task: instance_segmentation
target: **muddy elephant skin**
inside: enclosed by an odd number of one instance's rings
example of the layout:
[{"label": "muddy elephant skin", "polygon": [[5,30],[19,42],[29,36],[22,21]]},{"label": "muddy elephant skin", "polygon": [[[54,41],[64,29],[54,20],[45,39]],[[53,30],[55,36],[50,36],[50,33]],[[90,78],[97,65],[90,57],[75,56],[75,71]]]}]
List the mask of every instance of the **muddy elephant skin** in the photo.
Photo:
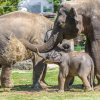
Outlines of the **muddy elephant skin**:
[{"label": "muddy elephant skin", "polygon": [[[99,85],[100,83],[100,0],[74,0],[72,1],[67,1],[62,3],[58,12],[58,15],[55,22],[54,29],[55,30],[60,27],[59,31],[60,30],[61,30],[66,34],[70,33],[69,34],[69,38],[68,36],[63,36],[63,38],[68,39],[72,37],[73,39],[73,36],[78,36],[76,35],[82,32],[85,34],[86,38],[86,42],[85,49],[93,59],[95,66],[95,74],[97,78],[98,82]],[[55,33],[54,33],[52,34],[57,34]],[[74,30],[79,30],[77,31]]]},{"label": "muddy elephant skin", "polygon": [[64,88],[65,86],[65,90],[69,90],[70,89],[69,87],[69,83],[73,78],[74,76],[78,76],[82,81],[85,87],[86,92],[87,91],[89,91],[93,90],[93,86],[94,74],[94,64],[92,59],[87,53],[81,52],[70,52],[68,53],[67,49],[68,47],[69,46],[65,46],[69,44],[63,44],[62,47],[63,45],[63,50],[60,50],[62,49],[58,47],[57,49],[53,50],[49,53],[47,58],[49,59],[45,61],[48,63],[55,63],[59,65],[59,71],[58,80],[59,90],[60,92],[64,91]]},{"label": "muddy elephant skin", "polygon": [[[5,15],[0,16],[0,65],[2,65],[1,78],[1,87],[12,87],[13,85],[11,79],[11,67],[15,62],[24,60],[29,58],[33,58],[33,62],[34,68],[33,67],[34,74],[33,79],[35,83],[42,80],[44,81],[45,73],[46,69],[44,69],[46,65],[44,64],[43,63],[41,58],[37,57],[34,58],[34,57],[34,55],[32,51],[36,51],[36,49],[37,47],[40,52],[41,51],[42,52],[49,51],[45,49],[47,48],[41,48],[42,45],[45,45],[44,40],[46,33],[49,29],[50,31],[53,25],[53,22],[44,17],[44,16],[36,14],[32,14],[32,13],[16,11]],[[27,43],[33,45],[31,46],[36,47],[36,48],[31,49],[33,50],[31,51],[29,47],[28,49]],[[41,64],[41,69],[39,69],[39,64]],[[54,39],[54,38],[55,37],[51,38]],[[43,73],[44,70],[44,75]],[[49,49],[51,49],[50,47]],[[42,76],[41,74],[42,72]],[[34,78],[35,76],[35,80]],[[52,46],[53,48],[53,45]]]}]

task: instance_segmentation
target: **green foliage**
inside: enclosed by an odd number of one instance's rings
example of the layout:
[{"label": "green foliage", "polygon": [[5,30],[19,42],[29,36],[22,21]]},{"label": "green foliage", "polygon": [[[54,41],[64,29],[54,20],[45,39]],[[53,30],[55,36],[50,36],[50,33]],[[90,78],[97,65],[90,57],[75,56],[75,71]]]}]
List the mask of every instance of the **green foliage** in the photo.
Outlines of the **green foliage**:
[{"label": "green foliage", "polygon": [[[53,0],[54,2],[54,11],[57,12],[59,8],[61,1],[62,0]],[[69,1],[71,0],[67,0],[65,1]]]},{"label": "green foliage", "polygon": [[76,45],[74,48],[75,51],[80,51],[85,50],[85,46]]},{"label": "green foliage", "polygon": [[18,2],[21,0],[0,0],[0,15],[14,11],[18,10],[17,9]]},{"label": "green foliage", "polygon": [[[20,1],[22,0],[0,0],[0,15],[14,11],[18,10],[17,9],[17,6],[19,2]],[[60,4],[60,0],[53,0],[54,4],[54,8],[55,12],[58,11],[59,6]],[[47,0],[51,3],[53,1],[51,0]]]},{"label": "green foliage", "polygon": [[55,12],[58,11],[59,6],[60,4],[60,0],[54,0],[54,8]]},{"label": "green foliage", "polygon": [[46,0],[50,3],[52,3],[52,0]]}]

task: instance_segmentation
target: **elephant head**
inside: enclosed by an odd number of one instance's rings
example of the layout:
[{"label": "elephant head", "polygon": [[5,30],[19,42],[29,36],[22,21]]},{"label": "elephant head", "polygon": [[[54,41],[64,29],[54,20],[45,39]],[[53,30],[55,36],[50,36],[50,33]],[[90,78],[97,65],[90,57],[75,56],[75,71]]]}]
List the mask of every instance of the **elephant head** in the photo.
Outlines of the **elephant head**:
[{"label": "elephant head", "polygon": [[62,3],[58,12],[57,17],[54,23],[53,29],[50,37],[47,42],[40,46],[35,46],[27,41],[25,40],[23,40],[24,45],[29,49],[32,51],[36,51],[35,52],[37,51],[37,48],[40,53],[44,53],[49,51],[53,49],[53,48],[57,46],[57,44],[62,42],[63,39],[70,39],[75,38],[78,34],[79,33],[80,33],[82,28],[79,27],[82,26],[82,16],[77,14],[77,13],[74,8],[73,9],[69,3],[68,4],[66,3]]},{"label": "elephant head", "polygon": [[57,45],[54,49],[49,52],[45,53],[41,53],[37,52],[37,55],[44,59],[44,62],[47,63],[58,63],[59,61],[59,64],[62,60],[62,53],[65,52],[63,53],[67,53],[73,50],[71,50],[71,45],[70,44],[67,40],[63,40],[62,43]]},{"label": "elephant head", "polygon": [[66,39],[71,39],[76,37],[79,33],[83,31],[83,30],[82,15],[79,15],[76,9],[78,8],[74,6],[78,5],[78,3],[75,3],[74,1],[74,3],[70,1],[67,1],[62,3],[58,12],[58,14],[54,25],[54,29],[57,30],[59,29],[62,33],[63,34],[63,38]]}]

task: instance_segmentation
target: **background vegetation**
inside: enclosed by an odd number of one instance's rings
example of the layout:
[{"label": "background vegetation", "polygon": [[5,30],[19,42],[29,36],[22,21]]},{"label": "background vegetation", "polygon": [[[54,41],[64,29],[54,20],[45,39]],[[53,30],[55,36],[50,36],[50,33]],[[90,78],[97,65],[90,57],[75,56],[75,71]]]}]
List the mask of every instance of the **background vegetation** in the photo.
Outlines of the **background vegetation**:
[{"label": "background vegetation", "polygon": [[10,12],[18,10],[17,9],[18,2],[21,0],[0,0],[0,15]]},{"label": "background vegetation", "polygon": [[[22,0],[0,0],[0,15],[10,12],[18,10],[17,9],[18,3]],[[58,10],[60,2],[62,1],[60,0],[54,0],[54,8],[55,12]],[[49,1],[50,1],[51,0],[49,0]]]}]

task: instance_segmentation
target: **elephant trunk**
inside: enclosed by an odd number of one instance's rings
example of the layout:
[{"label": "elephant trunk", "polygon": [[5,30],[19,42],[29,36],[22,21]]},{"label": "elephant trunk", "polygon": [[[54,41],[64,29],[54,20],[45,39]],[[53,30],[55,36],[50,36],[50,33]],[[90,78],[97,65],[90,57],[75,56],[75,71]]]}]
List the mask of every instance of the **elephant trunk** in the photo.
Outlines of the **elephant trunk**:
[{"label": "elephant trunk", "polygon": [[26,40],[22,40],[22,42],[25,46],[25,47],[34,52],[37,52],[37,48],[40,53],[44,53],[49,51],[53,49],[53,48],[57,46],[57,44],[61,42],[63,40],[63,36],[61,32],[58,32],[54,30],[56,32],[52,32],[56,34],[52,34],[50,38],[47,42],[40,46],[37,46],[32,44]]}]

